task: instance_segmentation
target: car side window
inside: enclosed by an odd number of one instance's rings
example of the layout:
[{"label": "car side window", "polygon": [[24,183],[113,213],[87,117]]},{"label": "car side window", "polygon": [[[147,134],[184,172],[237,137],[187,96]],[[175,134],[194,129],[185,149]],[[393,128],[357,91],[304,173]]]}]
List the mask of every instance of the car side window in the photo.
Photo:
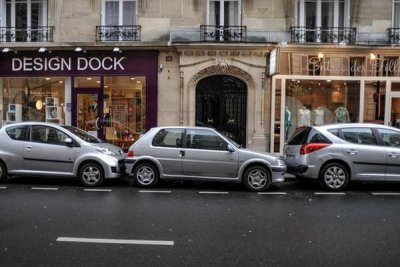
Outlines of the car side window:
[{"label": "car side window", "polygon": [[39,125],[33,125],[32,128],[31,142],[47,143],[57,145],[65,145],[65,139],[69,137],[63,132],[55,128],[47,126]]},{"label": "car side window", "polygon": [[384,142],[385,146],[396,147],[400,147],[400,132],[394,131],[395,130],[382,129],[378,129],[378,131],[380,134]]},{"label": "car side window", "polygon": [[14,140],[25,141],[26,141],[28,136],[29,128],[28,126],[16,126],[14,127],[10,127],[6,129],[6,131],[9,137]]},{"label": "car side window", "polygon": [[187,148],[197,149],[216,150],[227,150],[227,144],[228,143],[215,133],[213,131],[200,129],[191,129],[187,131],[186,140],[186,142]]},{"label": "car side window", "polygon": [[343,139],[346,141],[357,144],[372,145],[376,145],[377,143],[372,131],[370,128],[363,128],[359,127],[361,128],[342,128],[341,130],[343,135]]},{"label": "car side window", "polygon": [[161,129],[154,137],[152,143],[153,146],[166,147],[173,147],[177,148],[182,146],[182,138],[184,131],[184,129]]}]

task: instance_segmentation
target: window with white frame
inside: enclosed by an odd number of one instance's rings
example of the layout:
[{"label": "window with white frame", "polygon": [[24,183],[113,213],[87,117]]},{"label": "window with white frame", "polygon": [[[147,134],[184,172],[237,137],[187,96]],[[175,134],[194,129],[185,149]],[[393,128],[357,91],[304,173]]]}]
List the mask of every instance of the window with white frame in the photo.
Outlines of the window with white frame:
[{"label": "window with white frame", "polygon": [[241,0],[207,0],[207,25],[224,26],[241,26]]},{"label": "window with white frame", "polygon": [[345,27],[349,27],[350,21],[350,0],[297,0],[297,26],[304,27],[308,29],[321,28]]},{"label": "window with white frame", "polygon": [[400,0],[394,0],[393,3],[393,12],[392,27],[395,28],[400,28]]},{"label": "window with white frame", "polygon": [[47,25],[47,0],[2,0],[1,3],[2,18],[1,22],[1,26],[10,28],[6,34],[8,39],[7,41],[41,41],[39,40],[34,40],[40,38],[42,30],[37,31],[42,27]]},{"label": "window with white frame", "polygon": [[102,25],[107,26],[129,26],[136,25],[137,13],[137,0],[103,0],[102,5]]}]

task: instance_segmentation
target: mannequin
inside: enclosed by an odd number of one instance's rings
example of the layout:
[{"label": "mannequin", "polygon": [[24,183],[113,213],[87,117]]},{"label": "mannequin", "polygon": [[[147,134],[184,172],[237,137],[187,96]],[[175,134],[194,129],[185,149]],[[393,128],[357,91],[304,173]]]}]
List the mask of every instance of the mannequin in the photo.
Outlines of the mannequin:
[{"label": "mannequin", "polygon": [[297,118],[297,122],[298,126],[310,126],[311,124],[310,113],[311,113],[309,109],[308,109],[304,106],[298,110]]},{"label": "mannequin", "polygon": [[288,107],[287,105],[285,108],[285,126],[284,124],[285,128],[285,140],[287,140],[291,125],[292,125],[292,116],[291,112]]},{"label": "mannequin", "polygon": [[350,118],[349,113],[345,107],[340,107],[335,110],[334,115],[335,119],[334,120],[335,123],[348,123],[350,122]]},{"label": "mannequin", "polygon": [[314,125],[323,125],[324,123],[324,111],[323,107],[319,106],[321,107],[316,108],[318,109],[313,110],[314,120]]}]

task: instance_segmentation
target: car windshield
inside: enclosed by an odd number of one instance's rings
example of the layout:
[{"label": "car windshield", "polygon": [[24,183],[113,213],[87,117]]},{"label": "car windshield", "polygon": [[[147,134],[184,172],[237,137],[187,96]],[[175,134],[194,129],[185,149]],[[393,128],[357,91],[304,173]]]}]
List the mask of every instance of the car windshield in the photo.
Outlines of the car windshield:
[{"label": "car windshield", "polygon": [[71,126],[61,126],[66,129],[81,139],[87,142],[92,143],[103,143],[103,141],[97,138],[78,128]]},{"label": "car windshield", "polygon": [[244,147],[243,146],[239,144],[229,137],[223,132],[217,131],[232,143],[232,144],[238,148]]}]

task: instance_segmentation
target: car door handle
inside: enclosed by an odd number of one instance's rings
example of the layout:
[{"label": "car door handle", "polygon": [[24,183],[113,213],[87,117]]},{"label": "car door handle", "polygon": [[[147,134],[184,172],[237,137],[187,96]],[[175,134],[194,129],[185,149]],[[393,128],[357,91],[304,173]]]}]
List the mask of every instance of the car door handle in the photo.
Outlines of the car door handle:
[{"label": "car door handle", "polygon": [[400,154],[396,153],[389,153],[388,156],[392,158],[397,158]]},{"label": "car door handle", "polygon": [[31,144],[30,146],[29,144],[26,148],[27,150],[31,150],[32,148]]},{"label": "car door handle", "polygon": [[358,154],[358,151],[353,149],[349,149],[351,150],[347,150],[346,152],[351,155],[355,155]]},{"label": "car door handle", "polygon": [[185,151],[181,150],[180,153],[180,155],[181,157],[185,156]]}]

